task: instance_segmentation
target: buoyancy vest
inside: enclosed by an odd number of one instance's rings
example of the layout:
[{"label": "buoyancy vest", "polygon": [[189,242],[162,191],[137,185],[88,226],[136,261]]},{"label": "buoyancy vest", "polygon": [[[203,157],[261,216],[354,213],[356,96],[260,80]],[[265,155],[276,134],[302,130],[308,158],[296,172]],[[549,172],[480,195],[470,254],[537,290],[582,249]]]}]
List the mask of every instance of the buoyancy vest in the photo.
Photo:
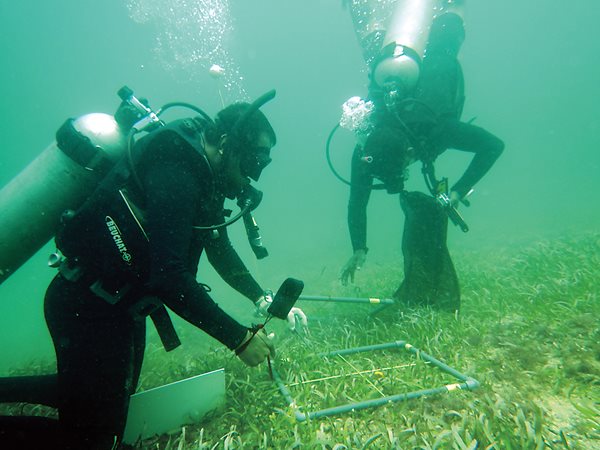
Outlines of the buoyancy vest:
[{"label": "buoyancy vest", "polygon": [[184,149],[190,163],[197,168],[199,173],[206,173],[207,160],[205,154],[201,123],[194,119],[180,119],[172,122],[140,139],[132,149],[134,169],[128,157],[123,157],[102,181],[97,188],[77,211],[65,214],[62,224],[55,237],[56,245],[63,255],[80,265],[87,271],[91,271],[99,275],[123,278],[131,282],[145,280],[149,272],[148,237],[144,228],[144,196],[141,187],[134,182],[133,170],[143,170],[144,161],[152,151],[169,151],[169,146],[178,146]]},{"label": "buoyancy vest", "polygon": [[[132,150],[132,159],[127,155],[122,158],[102,181],[98,187],[77,211],[64,213],[62,225],[55,236],[56,245],[66,258],[60,268],[62,275],[74,274],[73,282],[82,277],[92,283],[89,287],[92,292],[112,304],[122,305],[134,318],[151,316],[164,347],[168,352],[178,347],[181,343],[167,311],[160,299],[145,295],[140,290],[131,300],[123,301],[121,295],[140,288],[147,278],[150,268],[148,246],[149,238],[144,229],[144,207],[142,187],[136,183],[134,173],[155,146],[156,141],[165,138],[162,150],[169,151],[169,139],[172,145],[185,149],[191,163],[198,168],[198,172],[207,173],[206,169],[210,170],[204,151],[204,146],[202,122],[195,119],[182,119],[161,127],[138,141]],[[117,290],[105,290],[106,283]]]}]

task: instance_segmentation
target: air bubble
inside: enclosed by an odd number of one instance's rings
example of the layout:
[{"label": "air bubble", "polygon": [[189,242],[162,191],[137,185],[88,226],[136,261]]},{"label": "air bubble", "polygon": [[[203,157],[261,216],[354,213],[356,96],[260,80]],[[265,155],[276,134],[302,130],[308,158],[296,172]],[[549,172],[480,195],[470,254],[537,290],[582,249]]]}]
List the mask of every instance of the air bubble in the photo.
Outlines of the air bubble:
[{"label": "air bubble", "polygon": [[241,83],[240,69],[226,49],[226,42],[234,27],[228,0],[127,0],[127,6],[131,19],[138,23],[152,23],[158,31],[156,35],[154,53],[165,68],[179,78],[184,74],[188,81],[194,82],[210,75],[209,68],[215,65],[227,68],[223,76],[223,86],[227,87],[228,101],[232,100],[247,99],[247,95]]}]

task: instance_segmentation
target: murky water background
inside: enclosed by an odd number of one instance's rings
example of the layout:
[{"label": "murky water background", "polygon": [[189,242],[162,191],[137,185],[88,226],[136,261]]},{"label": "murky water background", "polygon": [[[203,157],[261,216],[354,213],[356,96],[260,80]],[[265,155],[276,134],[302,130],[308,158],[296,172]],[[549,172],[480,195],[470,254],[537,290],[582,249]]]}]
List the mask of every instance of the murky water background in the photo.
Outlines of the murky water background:
[{"label": "murky water background", "polygon": [[[366,94],[366,73],[349,15],[337,1],[308,0],[295,2],[277,0],[213,1],[154,0],[104,1],[58,0],[51,2],[3,0],[0,4],[0,143],[0,186],[8,182],[52,141],[56,130],[66,119],[91,112],[113,113],[118,104],[117,89],[126,84],[156,107],[171,101],[187,101],[198,105],[214,116],[223,101],[254,98],[275,87],[278,98],[264,107],[279,136],[273,162],[257,186],[266,193],[256,216],[271,256],[257,263],[247,244],[241,225],[231,231],[235,245],[263,286],[275,289],[286,276],[334,281],[351,251],[346,225],[347,187],[335,179],[327,167],[323,149],[329,132],[339,118],[341,105],[348,97]],[[466,81],[465,121],[476,116],[475,123],[493,132],[506,141],[506,151],[488,175],[477,185],[470,209],[462,211],[472,230],[467,235],[452,227],[449,236],[450,249],[495,248],[597,229],[600,222],[600,203],[597,195],[600,166],[600,78],[598,6],[594,0],[530,2],[509,0],[468,2],[466,19],[467,38],[461,54]],[[53,353],[42,315],[42,296],[54,272],[45,266],[50,244],[0,287],[0,373],[31,360],[53,361]],[[369,207],[369,264],[401,265],[400,242],[403,217],[396,198],[375,192]],[[213,286],[215,297],[238,318],[249,318],[251,306],[222,283],[205,260],[199,278]],[[456,180],[468,162],[468,155],[448,150],[439,160],[437,173]],[[333,140],[333,160],[340,172],[348,174],[352,137],[341,133]],[[418,167],[411,170],[410,188],[425,189]],[[213,63],[225,68],[225,76],[216,80],[207,71]],[[305,293],[327,295],[307,285]]]}]

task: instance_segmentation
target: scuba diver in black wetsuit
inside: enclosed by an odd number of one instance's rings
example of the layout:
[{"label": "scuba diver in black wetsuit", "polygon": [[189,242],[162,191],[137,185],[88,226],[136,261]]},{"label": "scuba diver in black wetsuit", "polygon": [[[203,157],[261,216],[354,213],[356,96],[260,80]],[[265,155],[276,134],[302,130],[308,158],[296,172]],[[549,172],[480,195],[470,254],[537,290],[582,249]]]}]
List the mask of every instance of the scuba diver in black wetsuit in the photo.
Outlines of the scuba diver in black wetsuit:
[{"label": "scuba diver in black wetsuit", "polygon": [[[372,108],[368,133],[364,141],[356,146],[352,159],[351,186],[348,214],[348,224],[354,253],[343,269],[341,277],[343,284],[353,280],[355,273],[365,262],[367,250],[366,236],[367,222],[366,210],[375,177],[390,194],[400,193],[400,201],[405,217],[402,245],[405,278],[393,296],[403,303],[432,306],[443,310],[456,311],[460,308],[460,293],[457,276],[446,245],[447,225],[449,217],[466,232],[468,228],[456,210],[459,202],[464,200],[472,188],[488,171],[503,151],[504,145],[502,141],[482,128],[460,121],[464,100],[464,84],[462,71],[457,55],[464,39],[464,29],[461,15],[449,9],[436,16],[431,15],[431,30],[422,62],[416,52],[400,45],[399,38],[394,39],[377,54],[373,54],[373,41],[383,36],[381,30],[371,30],[370,38],[362,41],[369,44],[364,50],[366,60],[371,62],[369,95]],[[448,148],[475,153],[474,157],[460,179],[448,190],[446,180],[438,181],[434,176],[433,161]],[[404,190],[407,167],[415,161],[422,161],[424,174],[432,195]],[[426,16],[427,10],[416,13],[407,7],[405,14],[413,13],[419,20]],[[393,76],[384,77],[390,60],[395,64]],[[364,2],[354,0],[354,4],[361,4],[364,19]],[[404,39],[401,28],[397,35]],[[432,12],[437,9],[432,1]],[[419,74],[412,79],[413,72]]]},{"label": "scuba diver in black wetsuit", "polygon": [[[260,193],[250,186],[250,178],[256,180],[271,160],[270,151],[277,141],[272,127],[256,103],[235,103],[218,113],[214,122],[208,116],[177,120],[148,134],[137,141],[127,157],[122,158],[77,212],[64,214],[62,229],[56,235],[57,246],[65,257],[45,296],[45,316],[56,351],[58,375],[44,377],[0,380],[0,398],[13,388],[13,397],[0,400],[42,402],[58,408],[59,422],[37,418],[0,418],[0,443],[14,442],[20,448],[42,448],[87,449],[112,449],[120,445],[126,421],[130,394],[134,393],[139,379],[145,345],[145,317],[151,315],[167,351],[180,344],[164,306],[224,344],[249,366],[256,366],[274,353],[274,345],[264,331],[251,330],[235,321],[213,301],[206,286],[195,281],[200,256],[205,249],[210,262],[227,283],[262,308],[269,300],[236,253],[226,235],[224,199],[238,197],[238,204],[254,208]],[[293,307],[293,313],[304,316],[299,309]],[[18,398],[23,392],[31,398]]]}]

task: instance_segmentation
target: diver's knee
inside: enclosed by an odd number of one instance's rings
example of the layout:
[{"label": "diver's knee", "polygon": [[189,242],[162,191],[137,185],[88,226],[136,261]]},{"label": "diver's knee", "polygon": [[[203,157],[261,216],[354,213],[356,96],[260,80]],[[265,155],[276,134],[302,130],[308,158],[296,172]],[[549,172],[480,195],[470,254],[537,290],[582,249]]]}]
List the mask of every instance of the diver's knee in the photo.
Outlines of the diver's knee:
[{"label": "diver's knee", "polygon": [[491,154],[494,155],[494,159],[496,159],[503,153],[505,146],[505,145],[504,141],[494,136],[490,143],[489,149]]}]

